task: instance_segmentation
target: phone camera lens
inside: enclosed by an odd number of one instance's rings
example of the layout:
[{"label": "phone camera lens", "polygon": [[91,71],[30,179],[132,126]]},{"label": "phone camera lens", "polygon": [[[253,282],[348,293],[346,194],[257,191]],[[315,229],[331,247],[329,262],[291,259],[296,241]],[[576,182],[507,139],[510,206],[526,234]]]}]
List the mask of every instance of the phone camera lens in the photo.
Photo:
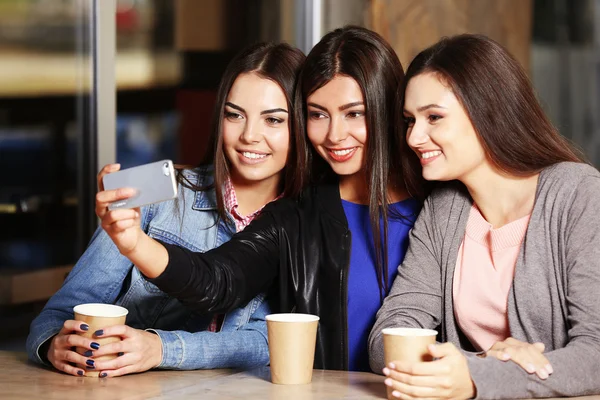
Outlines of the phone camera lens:
[{"label": "phone camera lens", "polygon": [[170,174],[169,168],[169,164],[165,162],[163,165],[163,173],[165,176],[169,176]]}]

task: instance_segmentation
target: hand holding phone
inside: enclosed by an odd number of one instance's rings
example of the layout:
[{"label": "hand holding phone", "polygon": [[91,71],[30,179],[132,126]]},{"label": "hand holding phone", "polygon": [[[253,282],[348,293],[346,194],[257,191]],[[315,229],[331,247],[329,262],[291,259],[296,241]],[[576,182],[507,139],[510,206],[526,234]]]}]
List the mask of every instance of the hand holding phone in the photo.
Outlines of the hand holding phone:
[{"label": "hand holding phone", "polygon": [[111,173],[104,175],[102,179],[105,190],[113,190],[121,188],[131,188],[135,190],[135,194],[129,198],[120,200],[109,204],[108,209],[110,210],[126,208],[135,208],[164,201],[174,199],[177,195],[177,185],[172,160],[163,160]]}]

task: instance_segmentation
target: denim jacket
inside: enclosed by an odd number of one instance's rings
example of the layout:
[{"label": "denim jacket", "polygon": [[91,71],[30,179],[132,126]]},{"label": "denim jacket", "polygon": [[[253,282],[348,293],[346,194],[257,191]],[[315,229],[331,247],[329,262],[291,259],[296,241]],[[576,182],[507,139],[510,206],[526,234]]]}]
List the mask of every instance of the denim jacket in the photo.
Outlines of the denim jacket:
[{"label": "denim jacket", "polygon": [[[40,314],[32,323],[26,345],[29,358],[35,362],[47,364],[46,357],[39,354],[40,347],[60,331],[65,320],[73,318],[73,306],[84,303],[108,303],[120,305],[129,310],[126,323],[133,328],[149,330],[159,335],[162,343],[162,361],[158,368],[171,369],[244,368],[267,365],[269,361],[265,316],[270,312],[263,295],[259,295],[242,308],[226,313],[220,333],[206,332],[213,315],[201,315],[186,308],[178,300],[167,295],[145,279],[126,257],[122,256],[106,232],[99,228],[95,233],[88,247],[66,279],[62,287],[48,302]],[[195,192],[180,185],[178,199],[144,207],[141,214],[142,228],[151,237],[195,251],[205,252],[229,240],[236,228],[231,217],[225,222],[218,215],[214,190]],[[204,186],[213,182],[212,167],[203,167],[193,171],[185,171],[185,175],[190,181]]]}]

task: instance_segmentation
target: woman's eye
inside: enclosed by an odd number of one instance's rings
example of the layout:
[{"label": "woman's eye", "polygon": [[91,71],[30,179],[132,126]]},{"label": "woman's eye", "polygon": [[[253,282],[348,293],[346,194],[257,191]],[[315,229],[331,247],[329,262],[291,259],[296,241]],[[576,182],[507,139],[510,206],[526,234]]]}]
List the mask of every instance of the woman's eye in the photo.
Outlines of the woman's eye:
[{"label": "woman's eye", "polygon": [[364,114],[364,112],[360,111],[351,111],[346,115],[350,118],[359,118],[363,116]]},{"label": "woman's eye", "polygon": [[326,117],[323,113],[319,112],[316,112],[312,111],[314,112],[309,112],[309,118],[313,120],[317,120],[326,118]]},{"label": "woman's eye", "polygon": [[442,116],[433,114],[431,115],[429,115],[428,118],[430,122],[435,122],[442,118]]},{"label": "woman's eye", "polygon": [[415,118],[411,117],[404,117],[404,121],[406,125],[410,127],[414,125],[415,121]]},{"label": "woman's eye", "polygon": [[242,116],[238,113],[227,111],[225,111],[225,118],[229,119],[230,120],[237,120],[242,119]]},{"label": "woman's eye", "polygon": [[279,118],[272,117],[268,117],[267,119],[266,117],[266,122],[271,125],[276,125],[280,124],[285,121],[284,120]]}]

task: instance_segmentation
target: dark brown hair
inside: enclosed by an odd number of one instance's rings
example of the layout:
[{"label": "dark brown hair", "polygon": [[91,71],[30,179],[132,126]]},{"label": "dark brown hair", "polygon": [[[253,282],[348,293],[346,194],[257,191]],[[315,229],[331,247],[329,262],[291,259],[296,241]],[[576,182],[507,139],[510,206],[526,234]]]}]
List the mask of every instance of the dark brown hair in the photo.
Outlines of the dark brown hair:
[{"label": "dark brown hair", "polygon": [[198,186],[189,181],[182,173],[178,173],[178,181],[187,188],[198,191],[215,188],[219,214],[224,218],[226,213],[223,201],[223,184],[230,175],[229,162],[224,152],[223,145],[222,125],[224,117],[225,104],[230,90],[238,76],[245,73],[255,73],[278,84],[283,91],[286,98],[289,112],[288,125],[290,133],[290,144],[288,152],[286,166],[283,171],[282,194],[287,197],[298,196],[305,184],[306,166],[302,157],[298,157],[298,141],[302,142],[299,147],[305,148],[303,132],[295,130],[295,115],[293,105],[293,95],[299,70],[306,57],[300,50],[285,43],[258,43],[248,47],[234,57],[225,70],[218,89],[216,101],[211,127],[211,134],[209,150],[200,165],[214,164],[214,183],[208,186]]},{"label": "dark brown hair", "polygon": [[[498,43],[482,35],[464,34],[442,40],[418,54],[408,67],[405,85],[415,76],[425,73],[434,73],[449,86],[467,113],[489,160],[498,170],[513,176],[530,176],[553,164],[565,161],[583,162],[583,156],[567,139],[560,135],[541,108],[527,75],[518,62]],[[407,187],[418,189],[419,185],[414,185],[420,178],[422,173],[419,161],[416,155],[405,147],[403,161]]]},{"label": "dark brown hair", "polygon": [[[296,119],[299,132],[306,129],[307,108],[306,101],[311,94],[339,75],[347,76],[355,80],[360,88],[364,99],[367,134],[365,165],[369,195],[369,213],[374,242],[376,259],[376,270],[382,299],[389,286],[386,273],[388,261],[387,249],[388,185],[402,185],[402,166],[400,162],[400,148],[402,144],[401,125],[397,125],[402,119],[401,99],[399,95],[404,78],[403,68],[396,54],[389,44],[378,34],[367,29],[354,26],[348,26],[335,30],[324,36],[308,55],[299,77],[296,93],[296,109],[301,115]],[[306,149],[307,164],[311,166],[311,178],[314,182],[332,173],[331,169],[312,147]],[[383,225],[383,238],[381,232],[381,221]]]}]

